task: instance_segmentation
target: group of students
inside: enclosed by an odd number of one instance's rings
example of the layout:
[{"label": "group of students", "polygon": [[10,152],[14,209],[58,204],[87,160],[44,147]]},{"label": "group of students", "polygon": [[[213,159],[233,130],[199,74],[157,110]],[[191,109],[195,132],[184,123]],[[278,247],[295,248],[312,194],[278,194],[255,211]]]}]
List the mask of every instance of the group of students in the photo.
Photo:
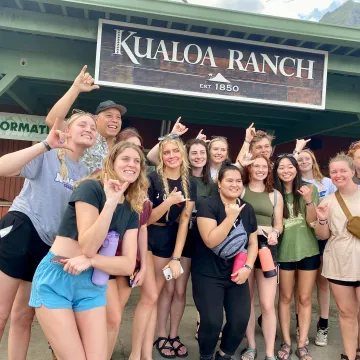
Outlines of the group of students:
[{"label": "group of students", "polygon": [[[109,360],[114,350],[123,311],[134,286],[140,286],[140,299],[133,314],[131,360],[152,360],[154,347],[164,359],[188,357],[188,350],[179,337],[179,327],[185,307],[187,282],[191,273],[193,295],[198,314],[196,334],[201,360],[231,359],[246,334],[247,347],[241,353],[241,360],[252,360],[258,356],[255,335],[254,291],[257,285],[261,312],[258,322],[265,338],[265,360],[288,360],[293,350],[290,333],[291,305],[293,297],[296,303],[297,335],[295,354],[301,360],[311,360],[308,335],[312,316],[312,291],[316,282],[320,312],[315,345],[327,346],[330,287],[338,307],[345,355],[341,359],[360,360],[358,321],[360,298],[360,241],[359,237],[360,195],[360,141],[352,144],[347,156],[342,152],[329,161],[330,178],[324,177],[312,151],[306,148],[307,140],[298,140],[293,153],[280,155],[272,161],[272,136],[251,126],[246,131],[246,137],[235,163],[229,161],[229,146],[226,138],[217,136],[208,141],[203,133],[184,144],[180,138],[188,129],[178,119],[170,134],[162,137],[146,156],[157,168],[148,176],[142,138],[133,127],[121,131],[122,118],[127,108],[111,101],[101,102],[94,115],[76,110],[66,122],[66,117],[79,94],[99,89],[85,66],[67,92],[52,108],[45,121],[51,130],[45,141],[0,158],[0,176],[23,176],[25,180],[23,188],[6,215],[0,221],[0,339],[10,316],[8,355],[9,360],[26,359],[34,313],[48,341],[54,360]],[[265,277],[258,254],[264,246],[270,249],[277,276]],[[115,256],[105,256],[99,252],[107,236],[115,231],[120,239]],[[279,282],[278,316],[283,340],[279,349],[275,349],[277,321],[275,301]],[[97,285],[92,281],[95,269],[110,275],[106,285]],[[242,267],[233,270],[236,255],[242,252],[247,255]],[[172,275],[169,282],[163,273]],[[223,327],[224,309],[227,321]]]}]

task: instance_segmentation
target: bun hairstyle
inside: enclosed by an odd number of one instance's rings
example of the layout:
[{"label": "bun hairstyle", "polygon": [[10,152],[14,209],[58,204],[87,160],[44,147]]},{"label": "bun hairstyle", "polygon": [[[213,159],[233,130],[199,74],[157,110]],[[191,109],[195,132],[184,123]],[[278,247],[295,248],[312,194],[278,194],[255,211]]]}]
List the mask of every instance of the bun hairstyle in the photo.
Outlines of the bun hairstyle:
[{"label": "bun hairstyle", "polygon": [[[265,192],[266,192],[270,193],[274,191],[273,177],[272,174],[272,165],[270,161],[267,157],[262,154],[260,154],[252,158],[252,160],[260,159],[264,159],[266,161],[268,168],[268,174],[266,178],[264,180],[265,188]],[[244,177],[244,183],[246,184],[250,183],[251,179],[251,170],[253,166],[253,163],[248,166],[247,166],[243,169]]]},{"label": "bun hairstyle", "polygon": [[[60,168],[59,173],[62,179],[64,180],[68,178],[68,170],[65,159],[65,149],[62,148],[57,151],[57,156],[60,162]],[[96,121],[93,114],[84,112],[80,111],[82,112],[76,112],[72,114],[70,118],[66,121],[66,127],[69,128],[73,125],[75,121],[79,119],[80,117],[85,116],[91,117],[94,121],[94,122],[96,126]]]},{"label": "bun hairstyle", "polygon": [[329,164],[329,168],[333,162],[336,162],[341,161],[346,162],[351,170],[355,172],[356,168],[353,158],[351,156],[347,155],[343,152],[342,152],[340,153],[339,153],[334,157],[330,159]]},{"label": "bun hairstyle", "polygon": [[222,165],[217,176],[218,182],[221,182],[223,179],[227,171],[238,171],[241,176],[241,170],[229,160],[225,160]]},{"label": "bun hairstyle", "polygon": [[177,145],[181,154],[182,162],[180,166],[181,185],[186,199],[190,198],[189,183],[189,163],[185,146],[182,141],[178,138],[173,138],[168,137],[160,142],[159,149],[159,163],[156,170],[159,175],[161,180],[163,184],[164,190],[167,198],[170,193],[169,188],[169,184],[167,178],[165,174],[165,167],[162,156],[163,150],[165,145],[169,143],[173,143]]},{"label": "bun hairstyle", "polygon": [[205,148],[207,159],[207,160],[202,172],[202,180],[204,184],[208,184],[210,181],[210,163],[209,161],[210,157],[209,153],[209,149],[207,145],[203,140],[197,139],[191,139],[186,143],[186,147],[188,156],[189,158],[189,153],[192,146],[195,145],[201,145]]},{"label": "bun hairstyle", "polygon": [[85,180],[95,180],[100,181],[103,186],[104,182],[105,176],[106,173],[109,179],[118,179],[117,175],[114,168],[114,162],[119,155],[128,148],[133,149],[139,154],[140,160],[140,173],[135,182],[130,184],[124,194],[126,199],[130,204],[133,211],[141,213],[143,204],[147,197],[149,182],[146,173],[146,162],[145,157],[139,146],[129,142],[123,141],[114,145],[113,147],[104,160],[103,169],[94,173],[91,175],[80,180],[77,185]]},{"label": "bun hairstyle", "polygon": [[[298,191],[303,184],[300,170],[296,159],[290,154],[285,154],[277,158],[274,164],[273,171],[273,175],[275,187],[281,194],[284,200],[286,199],[285,188],[283,181],[279,177],[277,173],[280,163],[284,159],[288,159],[296,169],[297,173],[293,181],[292,188],[292,194],[294,199],[293,202],[293,213],[296,218],[300,212],[300,202],[301,196]],[[283,217],[287,220],[290,216],[290,212],[287,204],[285,200],[286,205],[283,210]]]}]

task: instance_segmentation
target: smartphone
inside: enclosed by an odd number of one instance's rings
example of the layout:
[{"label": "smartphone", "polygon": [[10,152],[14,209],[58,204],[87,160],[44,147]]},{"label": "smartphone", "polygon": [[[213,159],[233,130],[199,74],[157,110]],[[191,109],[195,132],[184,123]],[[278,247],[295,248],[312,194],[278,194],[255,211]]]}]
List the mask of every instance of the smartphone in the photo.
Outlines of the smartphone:
[{"label": "smartphone", "polygon": [[56,256],[50,260],[52,261],[50,262],[64,266],[65,264],[61,262],[61,260],[68,259],[68,258],[61,256]]},{"label": "smartphone", "polygon": [[[164,274],[166,280],[168,281],[172,279],[173,279],[173,277],[172,272],[170,268],[165,268],[167,269],[163,270],[163,274]],[[180,273],[182,274],[184,271],[181,265],[180,266]]]}]

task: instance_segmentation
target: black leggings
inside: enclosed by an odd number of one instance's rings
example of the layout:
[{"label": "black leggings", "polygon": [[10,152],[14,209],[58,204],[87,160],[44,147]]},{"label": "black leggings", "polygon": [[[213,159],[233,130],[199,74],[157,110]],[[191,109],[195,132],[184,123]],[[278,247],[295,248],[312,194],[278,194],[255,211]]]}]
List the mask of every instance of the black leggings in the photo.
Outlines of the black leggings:
[{"label": "black leggings", "polygon": [[198,337],[200,356],[209,357],[214,353],[222,326],[223,322],[223,309],[225,309],[226,321],[223,331],[220,348],[226,355],[233,355],[240,344],[246,331],[250,315],[250,295],[248,282],[241,285],[236,284],[230,280],[220,279],[206,276],[193,272],[192,277],[193,295],[195,303],[200,315],[200,327],[198,333]]}]

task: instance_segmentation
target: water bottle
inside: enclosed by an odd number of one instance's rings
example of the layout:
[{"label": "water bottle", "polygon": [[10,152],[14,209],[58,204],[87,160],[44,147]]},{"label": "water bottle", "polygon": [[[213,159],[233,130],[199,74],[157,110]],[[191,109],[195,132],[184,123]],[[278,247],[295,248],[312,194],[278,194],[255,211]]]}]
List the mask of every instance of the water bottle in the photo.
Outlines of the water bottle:
[{"label": "water bottle", "polygon": [[[247,258],[247,253],[245,252],[241,252],[236,255],[235,260],[233,266],[232,272],[233,274],[244,266],[246,262]],[[236,279],[234,278],[236,277],[232,276],[232,280]]]},{"label": "water bottle", "polygon": [[259,248],[258,254],[260,261],[262,270],[265,278],[269,278],[273,277],[277,275],[276,266],[275,266],[271,252],[267,244],[265,243],[261,243],[260,246],[260,250]]},{"label": "water bottle", "polygon": [[[119,234],[115,231],[110,231],[107,235],[102,246],[101,247],[99,253],[100,255],[109,256],[115,256],[119,241]],[[110,275],[98,269],[94,269],[92,277],[92,282],[96,285],[106,285],[109,279]]]}]

